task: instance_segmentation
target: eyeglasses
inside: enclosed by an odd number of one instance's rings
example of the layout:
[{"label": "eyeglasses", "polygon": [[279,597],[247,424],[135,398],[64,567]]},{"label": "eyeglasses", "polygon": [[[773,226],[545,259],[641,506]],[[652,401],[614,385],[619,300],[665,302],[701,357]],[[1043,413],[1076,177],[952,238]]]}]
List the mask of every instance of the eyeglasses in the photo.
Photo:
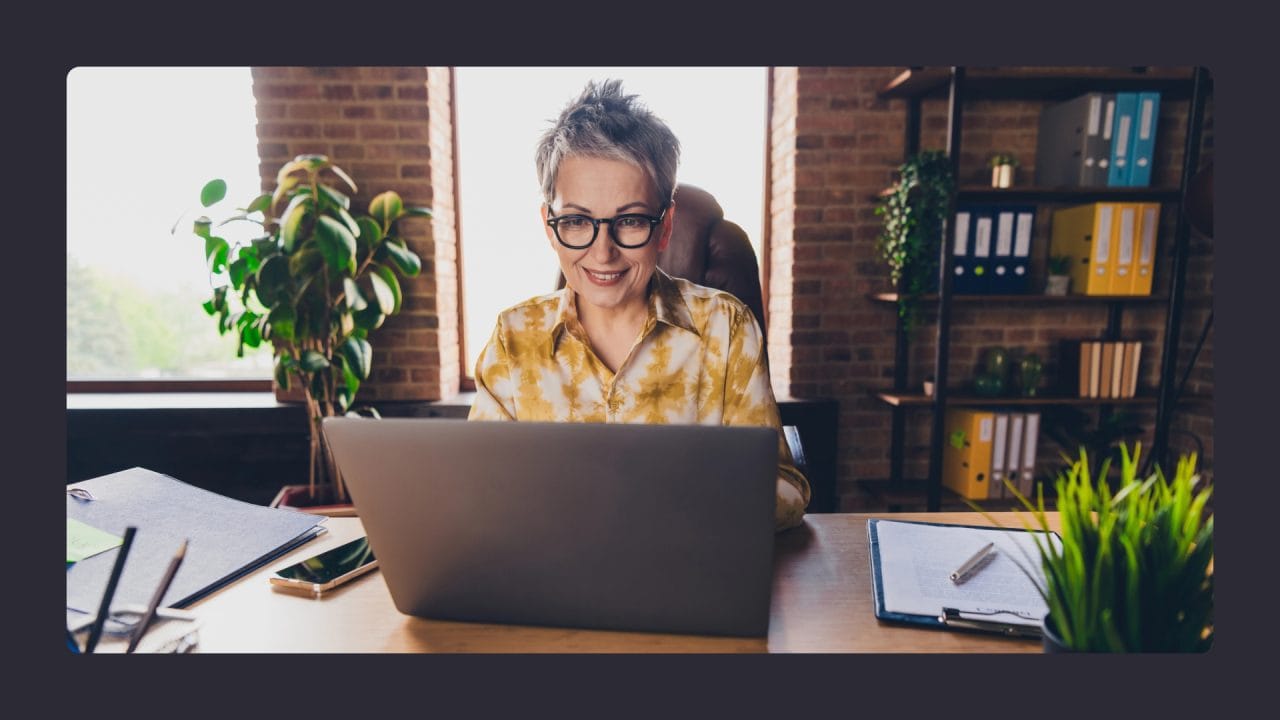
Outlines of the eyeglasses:
[{"label": "eyeglasses", "polygon": [[634,213],[618,215],[612,218],[596,218],[578,214],[550,217],[547,221],[561,244],[568,248],[576,250],[586,249],[594,243],[601,223],[608,223],[610,237],[615,244],[628,250],[643,247],[651,240],[654,227],[664,219],[666,207],[656,216]]}]

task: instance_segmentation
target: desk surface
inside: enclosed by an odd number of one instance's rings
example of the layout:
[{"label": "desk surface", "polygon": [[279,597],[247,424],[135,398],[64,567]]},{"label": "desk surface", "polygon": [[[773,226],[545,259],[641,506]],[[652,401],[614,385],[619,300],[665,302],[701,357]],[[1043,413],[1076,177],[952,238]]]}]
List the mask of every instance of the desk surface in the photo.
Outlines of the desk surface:
[{"label": "desk surface", "polygon": [[[1039,640],[1007,638],[983,633],[938,630],[883,623],[874,617],[866,520],[871,517],[980,525],[990,525],[977,513],[902,513],[894,514],[818,514],[806,516],[804,525],[777,536],[770,628],[768,638],[730,638],[516,626],[429,620],[402,615],[395,608],[378,570],[318,599],[274,590],[266,579],[271,571],[359,536],[363,531],[357,518],[330,518],[326,523],[329,533],[191,607],[202,618],[200,652],[610,652],[643,653],[873,652],[882,653],[962,652],[975,653],[1041,652]],[[1005,526],[1020,527],[1013,513],[993,514]]]}]

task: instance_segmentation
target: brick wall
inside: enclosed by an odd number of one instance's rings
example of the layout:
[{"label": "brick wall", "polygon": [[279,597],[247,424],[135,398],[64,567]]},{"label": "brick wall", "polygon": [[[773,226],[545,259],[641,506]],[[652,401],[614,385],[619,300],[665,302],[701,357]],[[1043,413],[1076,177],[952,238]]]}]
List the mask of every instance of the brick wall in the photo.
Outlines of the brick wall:
[{"label": "brick wall", "polygon": [[[839,479],[844,510],[873,508],[856,480],[888,477],[891,412],[866,393],[892,384],[895,316],[893,307],[869,301],[866,293],[890,290],[886,265],[875,256],[875,240],[881,228],[873,195],[893,182],[904,151],[905,101],[877,99],[876,93],[900,68],[803,67],[774,69],[771,200],[770,358],[788,357],[773,366],[775,387],[796,397],[835,396],[841,402]],[[1106,308],[1092,305],[1002,307],[995,305],[953,307],[950,374],[954,386],[970,380],[985,348],[997,344],[1039,354],[1051,379],[1058,363],[1054,352],[1058,339],[1099,336],[1106,324]],[[1029,183],[1034,174],[1036,130],[1041,101],[970,101],[965,103],[960,173],[961,183],[989,183],[986,159],[995,151],[1012,151],[1021,160],[1018,183]],[[1212,243],[1193,241],[1181,342],[1180,375],[1211,306]],[[1187,102],[1162,102],[1154,185],[1177,186],[1185,138]],[[1143,381],[1148,387],[1156,382],[1164,330],[1165,305],[1156,303],[1126,308],[1122,333],[1144,341]],[[907,412],[904,475],[926,477],[929,439],[928,412]],[[921,149],[945,149],[947,124],[945,99],[923,102]],[[910,382],[917,387],[933,367],[933,323],[928,320],[912,338]],[[1191,429],[1205,441],[1206,461],[1212,457],[1212,408],[1187,408],[1175,416],[1174,427]],[[1042,204],[1037,215],[1033,246],[1034,284],[1043,281],[1051,207]],[[1212,341],[1202,352],[1187,392],[1212,394]],[[1167,261],[1176,215],[1170,205],[1162,215],[1158,257]],[[1060,448],[1041,437],[1041,463],[1052,464]],[[1156,293],[1168,292],[1168,262],[1157,268]],[[1150,430],[1154,409],[1138,413],[1137,422]],[[1209,159],[1213,134],[1207,131],[1201,161]]]},{"label": "brick wall", "polygon": [[257,107],[260,168],[264,190],[274,188],[277,168],[296,155],[307,153],[325,154],[351,175],[359,188],[352,205],[364,212],[371,197],[388,189],[398,192],[407,204],[433,207],[436,217],[403,219],[399,226],[410,247],[423,259],[421,275],[400,280],[405,297],[400,315],[392,317],[369,337],[374,350],[373,375],[361,389],[359,401],[432,400],[450,397],[458,388],[457,242],[454,209],[450,71],[446,68],[404,67],[256,67],[251,70]]}]

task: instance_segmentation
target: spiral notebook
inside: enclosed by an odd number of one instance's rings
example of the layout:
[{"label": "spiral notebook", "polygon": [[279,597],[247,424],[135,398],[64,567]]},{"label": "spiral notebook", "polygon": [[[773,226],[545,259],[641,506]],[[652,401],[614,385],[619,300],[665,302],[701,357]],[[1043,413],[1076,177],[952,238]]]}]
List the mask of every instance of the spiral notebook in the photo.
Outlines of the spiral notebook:
[{"label": "spiral notebook", "polygon": [[[867,520],[876,617],[881,620],[949,629],[977,630],[1015,636],[1040,637],[1041,622],[1049,610],[1037,588],[1044,583],[1034,536],[1039,536],[1041,542],[1060,543],[1057,534],[1035,533],[1020,529],[972,526],[880,519]],[[949,577],[987,543],[994,543],[995,555],[967,580],[958,584]]]}]

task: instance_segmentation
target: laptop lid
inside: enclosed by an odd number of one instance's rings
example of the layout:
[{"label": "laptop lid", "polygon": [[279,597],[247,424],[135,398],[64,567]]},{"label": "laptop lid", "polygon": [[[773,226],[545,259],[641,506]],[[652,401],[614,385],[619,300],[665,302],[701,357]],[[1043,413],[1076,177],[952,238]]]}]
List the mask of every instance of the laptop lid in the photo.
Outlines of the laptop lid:
[{"label": "laptop lid", "polygon": [[338,417],[324,419],[323,429],[362,521],[396,607],[404,614],[442,619],[606,629],[748,636],[767,635],[771,589],[777,443],[776,430],[760,427],[467,421],[418,418],[373,419]]}]

